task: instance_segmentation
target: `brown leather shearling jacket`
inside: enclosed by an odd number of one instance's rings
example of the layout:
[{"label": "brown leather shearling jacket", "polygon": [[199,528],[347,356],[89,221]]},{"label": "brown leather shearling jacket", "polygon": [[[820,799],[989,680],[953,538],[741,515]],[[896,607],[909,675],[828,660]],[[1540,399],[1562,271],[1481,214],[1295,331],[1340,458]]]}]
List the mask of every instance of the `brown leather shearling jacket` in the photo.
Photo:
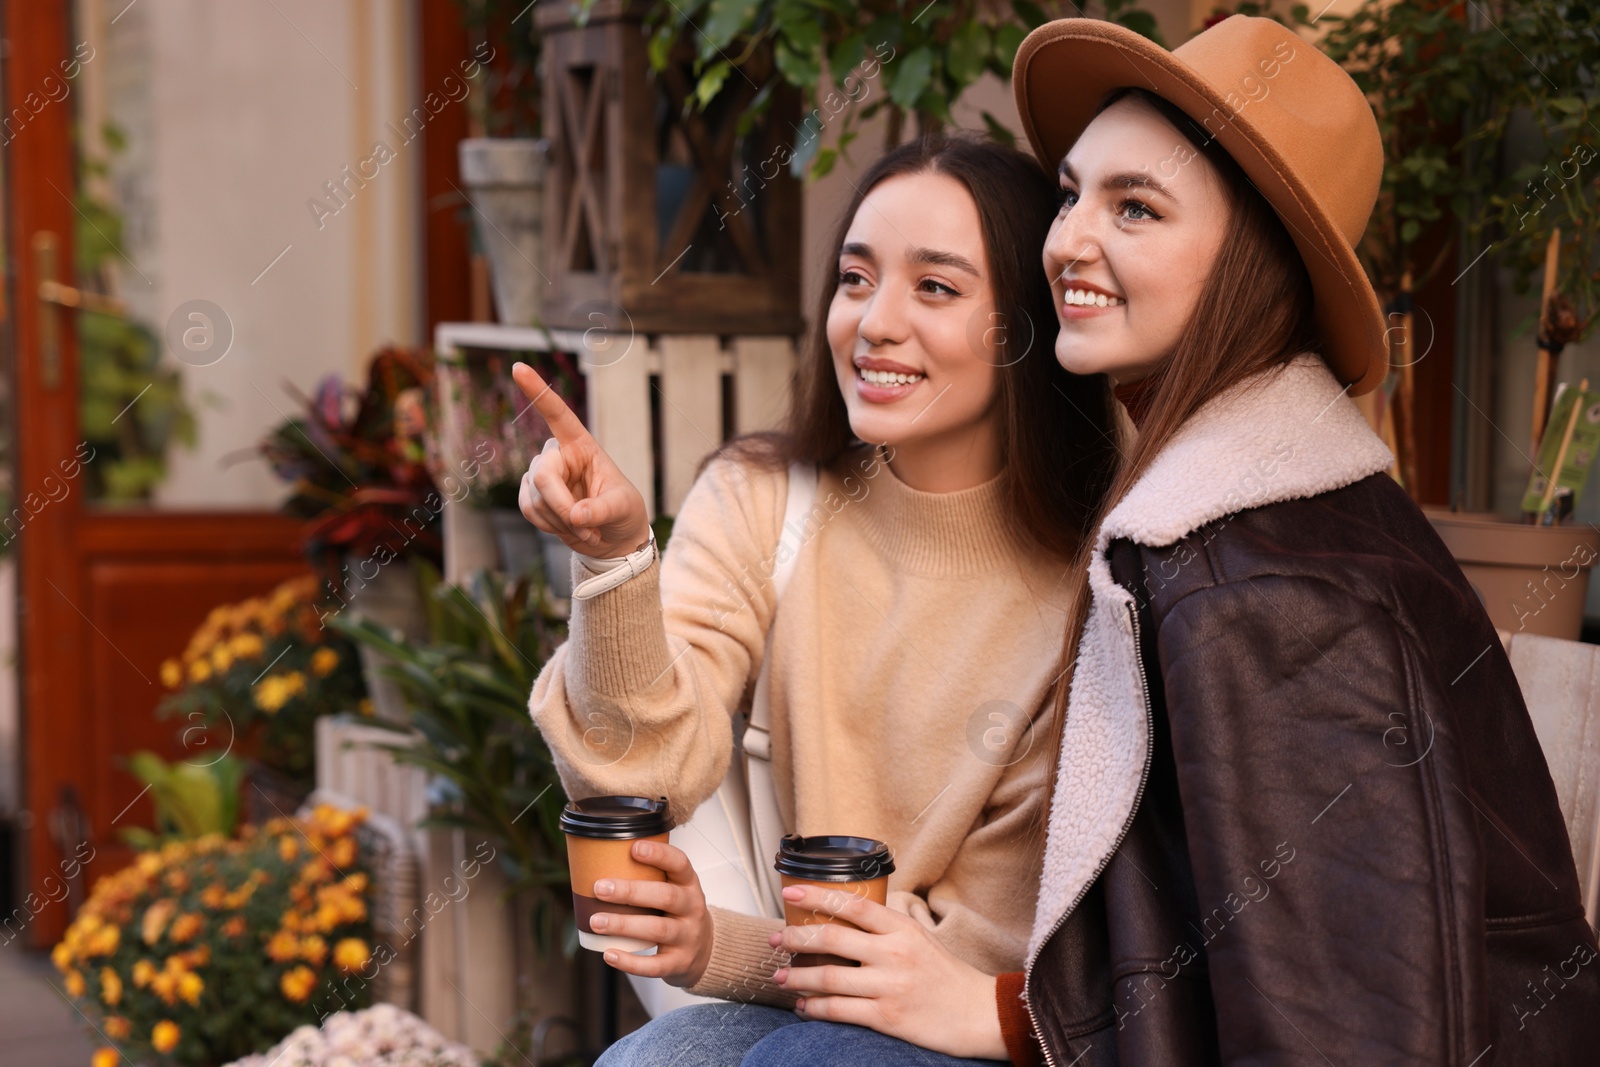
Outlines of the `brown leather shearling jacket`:
[{"label": "brown leather shearling jacket", "polygon": [[[1260,429],[1211,411],[1211,444],[1155,480],[1207,497],[1207,475],[1251,468],[1266,486],[1256,507],[1221,498],[1160,530],[1138,520],[1139,500],[1106,527],[1095,599],[1065,729],[1088,754],[1065,755],[1052,813],[1051,841],[1024,996],[1049,1063],[1079,1067],[1277,1064],[1575,1065],[1600,1063],[1600,949],[1583,913],[1578,881],[1557,796],[1510,664],[1474,592],[1424,517],[1379,466],[1384,458],[1348,419],[1313,425],[1327,384],[1303,361],[1267,392],[1279,408]],[[1340,466],[1340,441],[1365,458],[1328,484],[1321,471]]]}]

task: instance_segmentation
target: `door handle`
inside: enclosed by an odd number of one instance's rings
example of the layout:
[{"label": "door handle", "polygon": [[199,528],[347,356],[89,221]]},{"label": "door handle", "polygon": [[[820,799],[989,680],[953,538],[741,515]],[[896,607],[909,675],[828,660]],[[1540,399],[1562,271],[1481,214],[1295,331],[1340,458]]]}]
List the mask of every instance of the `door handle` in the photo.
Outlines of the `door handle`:
[{"label": "door handle", "polygon": [[40,371],[43,388],[52,389],[59,387],[61,362],[61,327],[58,309],[86,310],[122,316],[127,314],[126,304],[121,300],[68,285],[56,279],[59,266],[58,241],[56,234],[50,231],[38,231],[33,235],[32,244],[38,278]]}]

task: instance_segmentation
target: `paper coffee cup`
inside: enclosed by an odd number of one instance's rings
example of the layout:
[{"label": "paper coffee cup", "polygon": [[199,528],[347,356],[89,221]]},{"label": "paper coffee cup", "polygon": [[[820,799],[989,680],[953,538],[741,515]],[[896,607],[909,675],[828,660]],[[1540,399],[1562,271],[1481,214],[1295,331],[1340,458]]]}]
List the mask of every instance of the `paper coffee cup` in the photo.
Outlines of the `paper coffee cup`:
[{"label": "paper coffee cup", "polygon": [[665,797],[654,799],[630,796],[602,796],[568,802],[560,816],[560,825],[566,836],[578,938],[581,946],[598,952],[614,948],[641,956],[655,953],[659,946],[653,942],[590,930],[590,920],[595,913],[634,915],[662,915],[663,911],[599,900],[594,894],[594,883],[601,879],[666,881],[666,871],[634,860],[630,846],[639,838],[667,843],[671,826]]},{"label": "paper coffee cup", "polygon": [[[873,839],[849,836],[826,835],[806,837],[788,835],[782,838],[775,859],[775,868],[784,887],[792,885],[813,885],[823,889],[841,890],[886,905],[889,875],[894,869],[892,854],[887,844]],[[809,911],[785,899],[784,906],[786,925],[797,926],[837,923],[859,930],[853,923],[824,911]],[[797,967],[828,965],[860,966],[858,961],[829,954],[795,953],[790,964]]]}]

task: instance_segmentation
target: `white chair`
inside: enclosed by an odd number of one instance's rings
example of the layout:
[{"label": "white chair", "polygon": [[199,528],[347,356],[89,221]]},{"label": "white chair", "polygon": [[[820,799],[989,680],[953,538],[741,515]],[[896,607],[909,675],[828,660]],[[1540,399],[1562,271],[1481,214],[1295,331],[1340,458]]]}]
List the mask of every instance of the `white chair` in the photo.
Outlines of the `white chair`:
[{"label": "white chair", "polygon": [[1567,825],[1589,922],[1600,930],[1600,646],[1520,632],[1513,634],[1501,633],[1548,765]]}]

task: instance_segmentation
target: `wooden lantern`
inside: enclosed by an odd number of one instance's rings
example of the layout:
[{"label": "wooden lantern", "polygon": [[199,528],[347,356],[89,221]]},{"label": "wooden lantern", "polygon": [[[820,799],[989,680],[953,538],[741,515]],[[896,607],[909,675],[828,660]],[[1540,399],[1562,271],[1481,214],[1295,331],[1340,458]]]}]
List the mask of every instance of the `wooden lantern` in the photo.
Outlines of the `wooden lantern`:
[{"label": "wooden lantern", "polygon": [[755,57],[743,75],[737,68],[707,110],[694,104],[693,41],[680,42],[666,71],[651,70],[643,19],[647,5],[625,0],[598,0],[586,25],[576,26],[566,4],[535,9],[544,43],[544,128],[551,147],[545,206],[545,324],[554,327],[704,334],[792,334],[800,332],[800,188],[787,167],[799,116],[799,95],[790,87],[778,84],[770,108],[743,137],[737,131],[739,116],[753,100],[770,58]]}]

